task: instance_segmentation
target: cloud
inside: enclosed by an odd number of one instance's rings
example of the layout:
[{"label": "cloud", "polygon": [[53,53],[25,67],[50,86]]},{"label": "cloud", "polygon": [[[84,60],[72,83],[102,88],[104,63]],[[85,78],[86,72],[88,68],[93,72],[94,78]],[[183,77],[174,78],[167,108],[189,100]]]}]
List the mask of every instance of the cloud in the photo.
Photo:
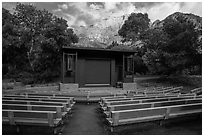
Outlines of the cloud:
[{"label": "cloud", "polygon": [[59,5],[57,6],[61,9],[65,9],[64,10],[68,9],[68,8],[67,4],[61,4],[63,5]]},{"label": "cloud", "polygon": [[181,4],[181,11],[189,13],[192,13],[197,15],[202,16],[202,2],[186,2],[185,4],[184,2],[182,6]]},{"label": "cloud", "polygon": [[14,9],[16,5],[16,2],[9,2],[11,3],[6,2],[2,2],[2,7],[8,10],[12,13],[14,12]]},{"label": "cloud", "polygon": [[152,22],[158,19],[161,20],[165,19],[168,15],[169,15],[180,10],[180,4],[178,3],[163,3],[161,4],[156,6],[150,7],[152,8],[147,9],[143,7],[141,10],[147,13],[148,13],[149,17]]},{"label": "cloud", "polygon": [[103,6],[95,3],[93,3],[89,5],[90,8],[94,10],[99,10],[105,8]]},{"label": "cloud", "polygon": [[[202,16],[202,2],[73,2],[47,3],[49,2],[39,3],[34,3],[37,8],[45,9],[52,12],[58,17],[62,17],[68,21],[68,25],[75,29],[79,33],[83,33],[83,29],[85,28],[89,31],[86,31],[86,35],[93,35],[97,33],[97,37],[102,35],[98,34],[99,33],[103,33],[103,37],[108,32],[112,35],[116,35],[118,30],[122,25],[123,23],[132,12],[139,13],[139,12],[143,13],[147,13],[151,21],[152,22],[158,19],[162,20],[167,17],[167,16],[176,12],[192,13],[197,15]],[[7,2],[8,3],[3,2],[1,6],[11,11],[12,11],[16,4],[17,3]]]}]

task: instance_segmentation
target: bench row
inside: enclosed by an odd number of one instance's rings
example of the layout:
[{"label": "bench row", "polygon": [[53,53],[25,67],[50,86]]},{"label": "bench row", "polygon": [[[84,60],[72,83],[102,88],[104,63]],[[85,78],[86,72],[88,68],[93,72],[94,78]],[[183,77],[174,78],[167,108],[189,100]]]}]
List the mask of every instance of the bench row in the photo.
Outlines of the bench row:
[{"label": "bench row", "polygon": [[115,106],[118,102],[120,104],[125,103],[126,105],[126,101],[128,103],[130,101],[141,102],[139,103],[146,102],[155,101],[163,99],[166,100],[170,100],[172,97],[172,99],[174,98],[178,99],[176,98],[185,98],[183,97],[195,98],[196,96],[196,94],[178,94],[174,95],[166,95],[162,96],[164,95],[160,96],[142,96],[126,97],[115,98],[109,99],[111,98],[107,99],[101,99],[104,101],[100,102],[101,107],[107,107],[107,106],[115,103]]},{"label": "bench row", "polygon": [[161,87],[146,89],[148,88],[141,90],[137,90],[136,88],[133,92],[133,90],[127,92],[129,93],[136,94],[146,94],[157,93],[161,93],[159,94],[164,93],[162,94],[167,93],[179,93],[181,90],[182,92],[183,86],[175,87],[169,86],[171,87]]},{"label": "bench row", "polygon": [[177,117],[189,116],[190,115],[201,114],[202,112],[202,103],[192,103],[194,104],[177,105],[160,107],[148,108],[139,109],[135,109],[116,111],[111,111],[111,115],[107,120],[111,126],[115,126],[127,124],[145,122],[159,120],[164,120]]},{"label": "bench row", "polygon": [[110,117],[111,111],[119,111],[123,110],[138,109],[149,108],[162,107],[167,106],[180,105],[189,104],[198,103],[202,103],[202,99],[200,98],[196,98],[198,99],[187,99],[179,100],[163,101],[153,102],[141,103],[125,104],[117,105],[113,105],[107,106],[107,110],[104,111],[104,114],[107,116],[105,117]]},{"label": "bench row", "polygon": [[[63,99],[59,99],[53,98],[52,99],[44,98],[14,97],[9,96],[11,97],[3,97],[2,100],[2,120],[3,124],[10,125],[16,125],[17,128],[20,125],[28,125],[32,126],[35,125],[40,126],[44,126],[52,128],[55,134],[57,133],[57,130],[56,130],[58,126],[63,124],[64,119],[71,110],[75,102],[70,101],[70,98]],[[72,97],[71,100],[75,100]]]},{"label": "bench row", "polygon": [[71,104],[75,103],[74,98],[75,97],[72,97],[68,96],[70,97],[66,96],[68,97],[64,96],[48,96],[41,94],[43,95],[37,94],[39,95],[20,95],[8,94],[4,94],[3,93],[2,98],[15,99],[17,98],[22,99],[29,99],[27,100],[31,99],[46,100],[53,100],[51,99],[58,100],[65,100],[70,101]]},{"label": "bench row", "polygon": [[179,96],[177,97],[182,96],[195,95],[197,94],[192,93],[188,94],[174,93],[167,93],[163,94],[162,92],[162,94],[155,92],[156,93],[148,94],[138,94],[131,96],[124,95],[122,96],[108,97],[101,97],[100,100],[100,104],[102,104],[107,101],[115,100],[116,99],[131,98],[146,98],[150,97],[148,98],[153,97],[164,97],[162,96],[166,97],[164,96],[168,97]]}]

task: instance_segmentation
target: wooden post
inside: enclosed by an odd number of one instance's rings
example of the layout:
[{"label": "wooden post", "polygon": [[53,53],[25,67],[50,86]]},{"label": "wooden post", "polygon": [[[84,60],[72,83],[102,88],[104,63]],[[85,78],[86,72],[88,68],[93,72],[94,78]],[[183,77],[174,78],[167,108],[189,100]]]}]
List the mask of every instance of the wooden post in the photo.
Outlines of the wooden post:
[{"label": "wooden post", "polygon": [[132,80],[133,83],[134,81],[134,54],[132,57],[132,63],[133,67],[132,65],[133,69]]},{"label": "wooden post", "polygon": [[62,50],[63,54],[62,57],[63,55],[62,60],[62,83],[64,83],[64,62],[65,64],[64,57],[64,50],[63,52]]},{"label": "wooden post", "polygon": [[53,118],[53,113],[48,113],[48,123],[50,127],[53,127],[54,125],[54,118],[53,120],[54,116]]},{"label": "wooden post", "polygon": [[169,117],[170,112],[171,108],[169,107],[167,107],[165,115],[165,119],[168,119]]},{"label": "wooden post", "polygon": [[110,111],[114,111],[114,107],[110,107]]},{"label": "wooden post", "polygon": [[57,118],[61,118],[62,116],[62,114],[61,107],[57,107],[56,110],[57,114]]},{"label": "wooden post", "polygon": [[154,107],[154,103],[152,103],[151,106],[152,109]]},{"label": "wooden post", "polygon": [[10,125],[15,125],[14,115],[13,111],[8,111],[8,117]]},{"label": "wooden post", "polygon": [[87,103],[89,104],[90,95],[90,91],[88,91],[87,98]]},{"label": "wooden post", "polygon": [[77,68],[78,55],[76,51],[75,64],[75,76],[74,83],[77,83],[78,81],[77,76],[78,78],[77,73],[78,69],[77,71],[78,67]]},{"label": "wooden post", "polygon": [[113,113],[112,112],[112,116],[113,126],[117,126],[119,122],[119,113],[117,112]]},{"label": "wooden post", "polygon": [[122,73],[123,78],[123,82],[124,82],[125,74],[125,57],[123,53],[123,72],[122,70],[123,75]]},{"label": "wooden post", "polygon": [[194,99],[196,99],[196,95],[197,96],[195,92],[194,94]]},{"label": "wooden post", "polygon": [[68,102],[70,109],[71,107],[71,103],[69,98],[67,101],[67,104]]},{"label": "wooden post", "polygon": [[28,93],[27,94],[26,92],[25,97],[28,98]]},{"label": "wooden post", "polygon": [[27,105],[27,110],[32,110],[32,106],[31,105]]},{"label": "wooden post", "polygon": [[63,107],[65,112],[67,111],[67,108],[66,103],[63,103]]}]

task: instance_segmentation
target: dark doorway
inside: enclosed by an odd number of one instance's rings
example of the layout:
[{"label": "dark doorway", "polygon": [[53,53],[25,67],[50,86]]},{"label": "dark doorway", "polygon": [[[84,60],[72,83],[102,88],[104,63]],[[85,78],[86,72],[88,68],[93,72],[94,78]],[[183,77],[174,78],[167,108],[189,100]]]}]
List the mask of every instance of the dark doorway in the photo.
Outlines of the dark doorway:
[{"label": "dark doorway", "polygon": [[110,84],[111,64],[110,60],[98,59],[86,59],[85,68],[85,86],[97,86],[97,85],[101,86],[106,85],[106,86],[110,85]]}]

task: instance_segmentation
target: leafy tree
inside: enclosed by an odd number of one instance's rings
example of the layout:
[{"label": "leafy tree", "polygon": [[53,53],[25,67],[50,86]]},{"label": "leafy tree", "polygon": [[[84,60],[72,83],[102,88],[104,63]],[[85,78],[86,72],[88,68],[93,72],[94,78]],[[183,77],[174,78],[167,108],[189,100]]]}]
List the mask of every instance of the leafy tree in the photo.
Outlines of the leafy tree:
[{"label": "leafy tree", "polygon": [[[37,78],[43,79],[43,74],[49,73],[50,74],[54,74],[55,76],[59,76],[60,70],[59,72],[60,66],[60,58],[62,46],[68,46],[72,43],[78,42],[78,37],[74,34],[73,30],[69,28],[66,20],[57,17],[45,10],[40,10],[36,9],[33,5],[29,5],[18,3],[13,14],[10,14],[7,10],[3,9],[2,15],[3,46],[3,62],[8,62],[12,66],[17,66],[20,68],[14,71],[19,72],[26,71],[31,73]],[[24,62],[24,67],[18,62],[20,61]],[[9,54],[13,52],[16,54]],[[51,80],[50,78],[46,80]],[[10,50],[13,49],[13,51]]]},{"label": "leafy tree", "polygon": [[124,23],[121,28],[118,32],[119,35],[123,38],[123,42],[129,41],[134,42],[140,40],[140,36],[143,32],[149,28],[150,19],[148,18],[148,14],[144,13],[146,14],[138,13],[131,13],[131,14],[128,18]]},{"label": "leafy tree", "polygon": [[185,19],[187,18],[179,17],[176,19],[172,18],[168,18],[164,20],[164,24],[163,27],[155,29],[151,28],[143,34],[141,38],[143,39],[143,41],[147,47],[147,51],[143,57],[144,62],[146,63],[149,69],[152,73],[167,74],[177,73],[181,73],[183,70],[190,69],[196,65],[201,66],[201,53],[200,44],[199,38],[201,34],[201,32],[195,29],[197,27],[193,24]]},{"label": "leafy tree", "polygon": [[25,48],[20,46],[19,43],[19,35],[18,24],[16,21],[15,17],[11,14],[10,15],[9,11],[3,8],[2,11],[2,55],[3,71],[3,75],[9,73],[13,75],[18,72],[17,70],[23,69],[25,65],[26,59],[24,56],[24,54]]}]

